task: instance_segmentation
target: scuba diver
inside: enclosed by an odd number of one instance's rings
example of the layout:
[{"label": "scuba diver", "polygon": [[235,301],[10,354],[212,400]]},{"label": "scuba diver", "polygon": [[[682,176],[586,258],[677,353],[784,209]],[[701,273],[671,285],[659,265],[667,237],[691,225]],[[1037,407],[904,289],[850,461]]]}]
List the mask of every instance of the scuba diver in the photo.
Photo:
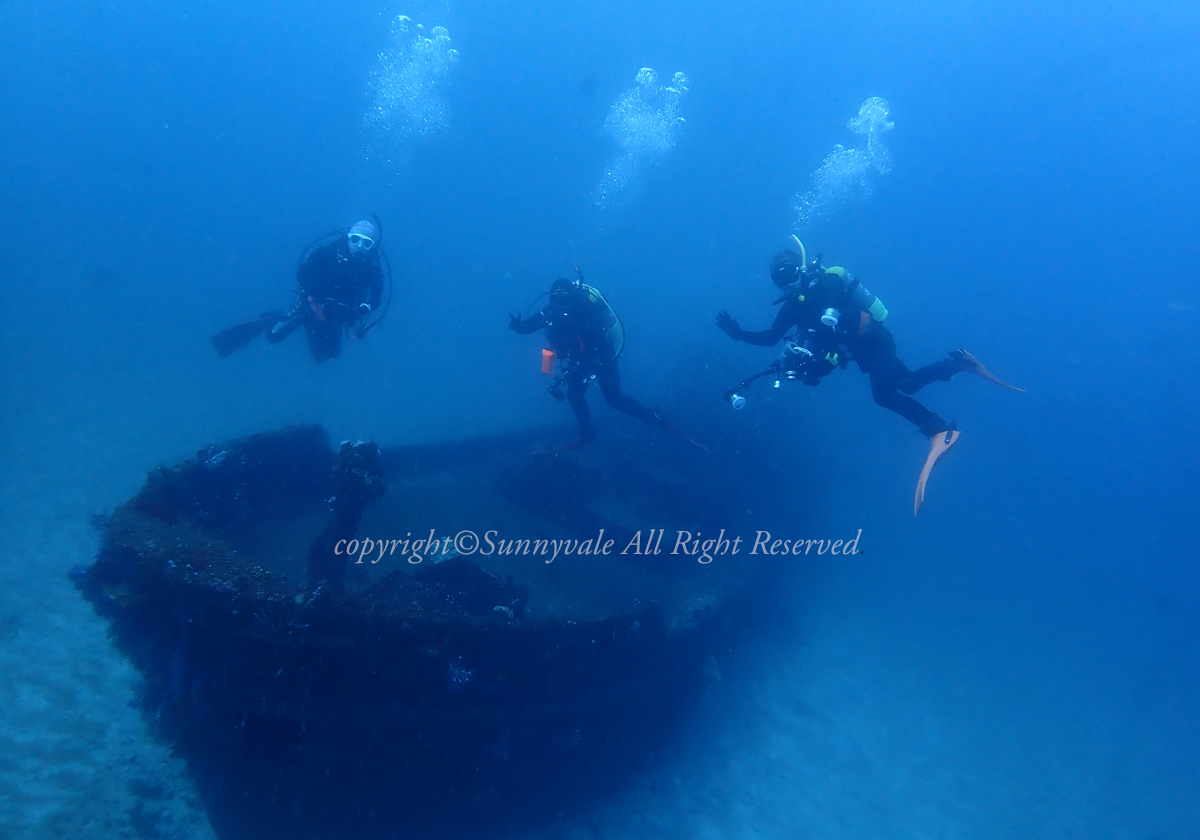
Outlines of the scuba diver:
[{"label": "scuba diver", "polygon": [[665,419],[657,408],[649,409],[622,392],[617,361],[624,347],[624,330],[619,318],[598,290],[584,282],[577,266],[578,281],[557,278],[548,291],[548,305],[528,318],[509,314],[509,329],[523,336],[544,328],[549,349],[543,349],[542,374],[551,376],[556,358],[561,369],[548,391],[556,400],[569,402],[578,423],[579,438],[561,449],[571,449],[591,443],[596,437],[585,395],[588,386],[594,381],[598,383],[605,400],[611,406],[650,425],[658,426],[700,449],[704,447],[680,435]]},{"label": "scuba diver", "polygon": [[825,376],[854,360],[869,377],[875,403],[902,415],[930,439],[930,450],[920,476],[914,500],[914,516],[918,513],[924,501],[926,484],[933,467],[961,436],[956,427],[909,396],[934,381],[948,381],[959,372],[970,372],[1013,391],[1025,392],[996,378],[972,355],[962,348],[950,352],[947,358],[912,371],[898,358],[895,340],[883,323],[889,313],[883,303],[842,266],[824,267],[819,256],[808,264],[802,242],[792,236],[801,253],[784,249],[770,263],[770,278],[784,294],[773,303],[783,304],[770,328],[760,331],[746,331],[724,310],[716,316],[716,326],[736,341],[762,346],[775,346],[793,326],[796,330],[787,343],[783,357],[766,370],[744,381],[726,396],[735,409],[744,408],[745,400],[741,393],[752,381],[775,373],[778,379],[797,380],[816,387]]},{"label": "scuba diver", "polygon": [[270,343],[279,343],[301,326],[305,327],[311,354],[317,364],[340,355],[343,331],[351,331],[360,339],[383,320],[387,309],[382,299],[384,276],[380,260],[388,269],[390,303],[390,265],[380,243],[381,227],[376,217],[374,222],[361,219],[348,229],[331,232],[315,241],[302,253],[297,270],[299,300],[287,314],[275,311],[265,313],[255,320],[230,328],[210,338],[220,356],[226,357],[265,331]]}]

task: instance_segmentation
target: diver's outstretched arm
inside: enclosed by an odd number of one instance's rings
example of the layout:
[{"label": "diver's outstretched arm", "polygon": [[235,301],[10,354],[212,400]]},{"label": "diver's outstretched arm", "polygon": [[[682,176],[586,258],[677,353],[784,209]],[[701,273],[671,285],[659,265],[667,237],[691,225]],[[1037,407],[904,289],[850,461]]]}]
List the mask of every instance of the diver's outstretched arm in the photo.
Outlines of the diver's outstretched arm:
[{"label": "diver's outstretched arm", "polygon": [[790,305],[786,303],[778,312],[772,325],[769,329],[760,331],[750,331],[742,330],[735,319],[726,312],[722,312],[717,316],[716,325],[735,340],[758,346],[772,346],[778,343],[787,331],[796,321],[796,314]]},{"label": "diver's outstretched arm", "polygon": [[543,312],[539,312],[528,318],[510,314],[509,329],[514,331],[520,335],[525,335],[530,334],[546,327],[546,321]]}]

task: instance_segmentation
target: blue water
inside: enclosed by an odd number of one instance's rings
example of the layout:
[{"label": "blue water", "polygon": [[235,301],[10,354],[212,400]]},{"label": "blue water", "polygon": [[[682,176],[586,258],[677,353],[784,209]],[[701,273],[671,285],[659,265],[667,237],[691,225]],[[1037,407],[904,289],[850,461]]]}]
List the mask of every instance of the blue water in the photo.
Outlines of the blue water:
[{"label": "blue water", "polygon": [[[0,822],[15,837],[41,837],[127,812],[102,779],[141,736],[123,698],[130,678],[63,574],[96,550],[85,518],[125,500],[155,464],[182,459],[210,441],[303,420],[389,444],[519,428],[568,419],[543,391],[536,339],[514,340],[506,319],[577,263],[620,313],[629,337],[621,371],[628,391],[684,420],[694,393],[719,393],[774,359],[774,351],[731,344],[711,323],[726,308],[748,328],[765,328],[773,314],[766,264],[797,227],[796,201],[833,148],[863,142],[846,124],[871,95],[890,103],[890,171],[801,232],[810,250],[852,270],[886,301],[902,358],[915,367],[963,345],[1029,394],[1019,396],[966,376],[930,386],[919,398],[965,431],[914,521],[910,494],[926,445],[903,420],[873,405],[866,378],[852,366],[815,388],[750,403],[744,433],[773,435],[806,466],[779,486],[811,501],[797,517],[828,533],[864,528],[864,556],[806,563],[776,595],[772,620],[695,714],[691,738],[624,797],[563,830],[629,837],[1200,837],[1200,575],[1197,571],[1198,281],[1200,11],[1191,3],[878,3],[639,4],[99,3],[0,4],[0,239],[3,503],[0,712]],[[207,337],[227,325],[289,303],[297,255],[312,238],[375,211],[383,221],[397,288],[387,321],[338,359],[315,368],[300,337],[217,360]],[[390,141],[368,122],[371,76],[398,14],[447,30],[457,57],[424,93],[444,106],[444,123]],[[605,118],[647,65],[665,85],[678,70],[688,77],[668,146],[637,158],[637,177],[612,205],[595,202],[606,165],[623,151]],[[631,422],[593,402],[598,428]]]}]

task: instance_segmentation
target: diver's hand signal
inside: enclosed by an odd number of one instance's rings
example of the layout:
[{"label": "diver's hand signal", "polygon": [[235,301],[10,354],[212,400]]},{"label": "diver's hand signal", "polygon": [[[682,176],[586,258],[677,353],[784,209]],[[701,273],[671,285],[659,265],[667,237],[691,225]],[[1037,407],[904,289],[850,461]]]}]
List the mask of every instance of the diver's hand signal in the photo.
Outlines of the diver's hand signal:
[{"label": "diver's hand signal", "polygon": [[716,316],[716,326],[723,331],[730,337],[737,340],[741,337],[741,330],[737,321],[727,311],[723,311]]}]

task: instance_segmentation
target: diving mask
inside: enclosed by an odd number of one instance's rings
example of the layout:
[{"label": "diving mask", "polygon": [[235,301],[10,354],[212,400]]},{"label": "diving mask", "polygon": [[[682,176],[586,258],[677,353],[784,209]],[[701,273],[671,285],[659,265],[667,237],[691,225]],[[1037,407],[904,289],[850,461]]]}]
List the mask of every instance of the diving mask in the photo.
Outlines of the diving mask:
[{"label": "diving mask", "polygon": [[350,252],[354,255],[368,251],[374,247],[375,243],[373,239],[362,234],[355,233],[351,233],[348,237]]},{"label": "diving mask", "polygon": [[370,221],[360,220],[351,227],[348,233],[348,242],[351,255],[356,256],[367,253],[373,249],[376,243],[376,233],[375,226]]},{"label": "diving mask", "polygon": [[776,266],[771,274],[772,280],[777,287],[784,289],[794,283],[800,277],[800,269],[798,265],[790,262],[786,262]]}]

